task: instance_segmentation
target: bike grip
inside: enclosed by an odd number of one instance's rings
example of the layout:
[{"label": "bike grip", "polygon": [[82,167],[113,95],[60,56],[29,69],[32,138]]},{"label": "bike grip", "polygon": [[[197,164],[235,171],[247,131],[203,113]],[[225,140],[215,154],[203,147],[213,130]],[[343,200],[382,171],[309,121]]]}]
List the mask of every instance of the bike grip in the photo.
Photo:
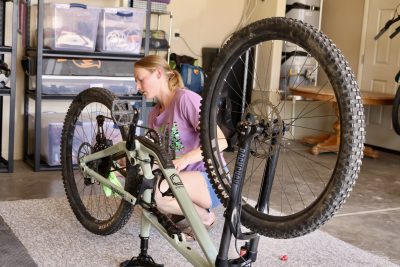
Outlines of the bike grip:
[{"label": "bike grip", "polygon": [[399,18],[393,19],[388,20],[385,24],[385,25],[375,37],[374,39],[377,40],[383,33],[387,31],[392,24],[398,20],[399,20],[400,17],[399,15]]},{"label": "bike grip", "polygon": [[374,37],[374,40],[378,40],[385,31],[386,33],[386,29],[384,28],[382,28],[378,34]]},{"label": "bike grip", "polygon": [[400,26],[398,27],[397,27],[395,31],[389,36],[391,39],[395,37],[400,31]]}]

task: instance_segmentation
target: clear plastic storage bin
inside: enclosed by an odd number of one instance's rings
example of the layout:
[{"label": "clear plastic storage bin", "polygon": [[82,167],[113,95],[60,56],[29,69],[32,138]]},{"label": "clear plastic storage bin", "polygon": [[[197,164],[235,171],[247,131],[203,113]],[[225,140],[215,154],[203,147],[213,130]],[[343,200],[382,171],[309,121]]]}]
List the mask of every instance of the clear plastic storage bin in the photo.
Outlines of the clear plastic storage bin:
[{"label": "clear plastic storage bin", "polygon": [[[61,137],[65,114],[66,113],[47,112],[42,113],[41,130],[41,159],[46,162],[50,166],[56,166],[60,165],[60,153]],[[74,164],[78,164],[78,154],[82,141],[82,136],[90,138],[84,141],[89,141],[92,145],[96,143],[95,137],[96,131],[97,133],[96,121],[90,120],[84,117],[83,120],[78,120],[75,126],[75,130],[74,135],[78,138],[74,138],[72,146],[72,159]],[[117,134],[118,130],[117,131],[118,126],[108,119],[103,126],[106,136],[111,136],[114,145],[115,144],[122,141],[121,135]],[[34,116],[29,113],[29,128],[30,144],[34,144]],[[33,155],[34,145],[29,148],[29,153]]]},{"label": "clear plastic storage bin", "polygon": [[[47,112],[42,113],[41,130],[41,159],[46,162],[50,166],[56,166],[60,165],[60,151],[61,135],[65,114],[66,113]],[[76,133],[78,134],[90,136],[92,135],[92,125],[88,122],[81,122],[83,123],[78,123],[75,129]],[[33,155],[34,147],[34,116],[31,114],[29,114],[29,128],[30,144],[32,144],[29,148],[29,153]],[[77,163],[77,156],[76,152],[78,151],[80,145],[77,141],[73,143],[73,155],[72,155],[74,163]]]},{"label": "clear plastic storage bin", "polygon": [[[46,75],[42,75],[42,94],[67,95],[74,95],[78,94],[84,90],[90,88],[95,87],[99,87],[107,89],[111,91],[117,95],[132,95],[137,94],[136,83],[133,77],[116,77],[94,76],[66,76]],[[35,77],[32,76],[32,79],[30,79],[30,89],[35,91]]]},{"label": "clear plastic storage bin", "polygon": [[44,46],[48,47],[55,50],[69,50],[88,51],[92,52],[95,50],[97,31],[98,26],[100,9],[80,4],[60,4],[46,3],[44,7]]},{"label": "clear plastic storage bin", "polygon": [[132,53],[137,54],[140,52],[142,39],[142,34],[144,26],[145,10],[133,8],[104,8],[101,12],[97,40],[97,50],[100,51],[115,52]]}]

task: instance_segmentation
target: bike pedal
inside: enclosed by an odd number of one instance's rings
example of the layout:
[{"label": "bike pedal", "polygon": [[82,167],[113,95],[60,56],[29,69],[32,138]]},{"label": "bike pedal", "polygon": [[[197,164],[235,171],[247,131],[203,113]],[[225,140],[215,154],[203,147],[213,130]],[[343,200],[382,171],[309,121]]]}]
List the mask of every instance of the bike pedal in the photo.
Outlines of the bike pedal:
[{"label": "bike pedal", "polygon": [[115,122],[118,126],[122,126],[129,125],[134,122],[134,119],[138,117],[139,113],[138,109],[134,108],[134,102],[127,100],[114,100],[112,106],[112,116]]}]

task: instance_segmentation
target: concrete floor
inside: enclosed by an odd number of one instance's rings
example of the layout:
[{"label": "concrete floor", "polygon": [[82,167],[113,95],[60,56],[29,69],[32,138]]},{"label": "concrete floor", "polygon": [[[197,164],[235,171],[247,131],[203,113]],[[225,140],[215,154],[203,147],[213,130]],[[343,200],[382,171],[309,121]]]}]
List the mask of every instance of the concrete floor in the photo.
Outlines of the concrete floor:
[{"label": "concrete floor", "polygon": [[[375,254],[388,257],[393,262],[400,265],[400,229],[399,225],[400,221],[400,155],[380,151],[379,159],[364,158],[360,176],[358,181],[349,199],[337,215],[320,229],[346,242]],[[59,171],[41,172],[33,172],[31,168],[21,161],[16,161],[15,166],[15,172],[11,174],[5,173],[0,173],[0,201],[8,200],[31,199],[65,196],[60,173]]]}]

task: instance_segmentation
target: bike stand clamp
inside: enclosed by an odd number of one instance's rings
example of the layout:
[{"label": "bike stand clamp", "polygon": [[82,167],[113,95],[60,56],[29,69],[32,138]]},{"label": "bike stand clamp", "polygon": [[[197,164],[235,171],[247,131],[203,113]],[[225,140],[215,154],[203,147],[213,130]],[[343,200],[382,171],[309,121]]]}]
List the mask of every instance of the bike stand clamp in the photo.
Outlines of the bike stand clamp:
[{"label": "bike stand clamp", "polygon": [[161,264],[155,263],[151,256],[147,255],[141,255],[141,254],[137,257],[135,257],[130,260],[125,261],[120,264],[121,267],[144,267],[151,266],[162,267],[165,265]]},{"label": "bike stand clamp", "polygon": [[148,244],[148,237],[145,238],[140,236],[141,242],[140,248],[141,250],[139,256],[133,258],[125,261],[120,264],[120,267],[145,267],[149,266],[162,267],[165,265],[161,264],[155,263],[152,257],[147,254]]}]

